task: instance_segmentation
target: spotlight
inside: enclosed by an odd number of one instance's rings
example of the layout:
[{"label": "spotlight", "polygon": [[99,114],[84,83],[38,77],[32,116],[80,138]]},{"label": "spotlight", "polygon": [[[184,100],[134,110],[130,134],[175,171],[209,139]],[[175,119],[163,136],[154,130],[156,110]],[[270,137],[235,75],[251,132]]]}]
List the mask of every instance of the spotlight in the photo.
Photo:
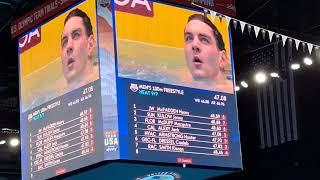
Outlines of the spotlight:
[{"label": "spotlight", "polygon": [[291,68],[292,70],[296,70],[300,68],[300,64],[296,63],[292,63],[294,64],[291,64]]},{"label": "spotlight", "polygon": [[17,138],[13,138],[10,140],[10,144],[13,148],[14,147],[18,146],[20,142],[19,141]]},{"label": "spotlight", "polygon": [[307,57],[305,57],[303,61],[305,64],[306,65],[308,66],[312,65],[313,62],[311,58]]},{"label": "spotlight", "polygon": [[270,76],[274,78],[279,78],[280,77],[278,73],[276,72],[272,72],[271,71]]},{"label": "spotlight", "polygon": [[1,140],[0,143],[0,145],[2,145],[6,143],[6,141],[5,140]]},{"label": "spotlight", "polygon": [[259,84],[265,83],[267,79],[267,77],[265,73],[263,72],[259,72],[255,74],[255,81]]},{"label": "spotlight", "polygon": [[242,87],[247,88],[248,88],[248,84],[244,81],[240,81],[242,82],[240,83]]},{"label": "spotlight", "polygon": [[240,89],[240,87],[239,86],[235,86],[235,91],[239,91]]}]

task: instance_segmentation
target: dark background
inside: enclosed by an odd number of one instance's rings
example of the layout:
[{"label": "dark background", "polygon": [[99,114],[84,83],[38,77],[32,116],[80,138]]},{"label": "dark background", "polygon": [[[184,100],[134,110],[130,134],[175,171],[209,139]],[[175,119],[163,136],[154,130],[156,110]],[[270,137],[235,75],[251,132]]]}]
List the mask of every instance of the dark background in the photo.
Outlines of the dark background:
[{"label": "dark background", "polygon": [[[242,148],[244,171],[217,178],[220,179],[246,179],[250,178],[269,179],[303,179],[320,178],[319,172],[320,146],[318,135],[320,124],[318,105],[320,101],[319,94],[320,87],[319,83],[320,59],[314,49],[312,56],[314,63],[311,67],[305,67],[293,72],[297,121],[298,139],[282,143],[271,147],[261,148],[258,118],[257,95],[258,86],[251,83],[247,89],[242,89],[237,93],[237,97]],[[313,0],[236,0],[237,19],[291,37],[315,44],[320,41],[320,1]],[[41,0],[0,0],[0,52],[1,56],[0,63],[0,130],[0,138],[7,138],[20,135],[13,131],[4,130],[4,128],[19,130],[19,89],[17,43],[17,39],[10,39],[10,24],[12,20],[24,14],[45,1]],[[235,72],[237,83],[242,78],[248,78],[259,60],[252,62],[247,57],[253,54],[258,50],[270,45],[269,38],[263,39],[260,33],[259,38],[255,38],[253,29],[249,35],[247,27],[242,34],[239,23],[237,29],[233,27],[232,31],[235,66]],[[0,145],[0,176],[9,177],[20,176],[20,148],[11,148],[6,145]],[[298,61],[302,61],[302,57],[309,54],[306,49],[300,48],[298,52],[293,50],[293,58]],[[262,57],[261,64],[265,64]],[[273,40],[271,44],[278,40]]]}]

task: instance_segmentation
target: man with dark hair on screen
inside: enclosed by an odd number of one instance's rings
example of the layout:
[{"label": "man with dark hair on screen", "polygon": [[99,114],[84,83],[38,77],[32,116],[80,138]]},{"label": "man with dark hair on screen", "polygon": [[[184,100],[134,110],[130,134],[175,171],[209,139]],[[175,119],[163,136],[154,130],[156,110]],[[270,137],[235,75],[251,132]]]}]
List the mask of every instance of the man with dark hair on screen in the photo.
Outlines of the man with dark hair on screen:
[{"label": "man with dark hair on screen", "polygon": [[227,79],[225,69],[230,60],[227,56],[224,43],[221,34],[213,23],[205,16],[201,14],[195,14],[188,17],[188,22],[184,30],[184,48],[186,63],[192,77],[191,83],[190,83],[192,87],[224,92],[233,93],[232,81]]},{"label": "man with dark hair on screen", "polygon": [[99,67],[98,65],[96,41],[94,37],[92,25],[90,19],[87,14],[80,9],[76,8],[76,9],[71,10],[65,19],[63,29],[61,35],[61,56],[62,68],[63,76],[59,77],[56,81],[54,85],[50,86],[45,86],[41,92],[31,92],[35,95],[28,97],[28,102],[23,105],[23,110],[30,109],[40,105],[56,97],[83,86],[98,79],[99,77]]},{"label": "man with dark hair on screen", "polygon": [[[97,59],[96,54],[96,42],[93,34],[92,25],[90,19],[87,14],[79,9],[73,9],[66,18],[64,22],[64,27],[61,38],[61,56],[64,79],[61,90],[64,92],[69,91],[87,84],[93,81],[98,79],[99,75]],[[59,86],[61,87],[61,83]]]}]

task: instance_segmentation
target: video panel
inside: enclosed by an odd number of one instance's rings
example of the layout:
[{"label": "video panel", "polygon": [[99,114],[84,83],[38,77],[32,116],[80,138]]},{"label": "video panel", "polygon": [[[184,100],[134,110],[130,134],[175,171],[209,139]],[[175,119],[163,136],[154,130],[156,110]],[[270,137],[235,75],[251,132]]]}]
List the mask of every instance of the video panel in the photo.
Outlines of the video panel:
[{"label": "video panel", "polygon": [[98,25],[99,47],[100,71],[101,88],[102,110],[103,125],[104,131],[103,130],[104,142],[104,159],[106,160],[119,159],[119,149],[118,126],[118,115],[117,104],[116,81],[116,68],[114,44],[113,19],[112,4],[108,1],[97,1],[97,19]]},{"label": "video panel", "polygon": [[241,168],[241,158],[236,101],[234,89],[234,78],[231,40],[227,23],[223,17],[212,20],[209,14],[153,1],[143,1],[143,3],[116,3],[116,10],[115,14],[118,70],[118,84],[119,108],[120,146],[125,148],[120,153],[121,159],[208,166],[213,166],[237,168]]},{"label": "video panel", "polygon": [[87,0],[78,3],[45,23],[31,30],[19,38],[20,99],[21,121],[22,173],[23,179],[44,179],[69,172],[108,159],[118,159],[117,132],[117,108],[115,70],[113,41],[113,20],[111,10],[111,4],[98,1]]}]

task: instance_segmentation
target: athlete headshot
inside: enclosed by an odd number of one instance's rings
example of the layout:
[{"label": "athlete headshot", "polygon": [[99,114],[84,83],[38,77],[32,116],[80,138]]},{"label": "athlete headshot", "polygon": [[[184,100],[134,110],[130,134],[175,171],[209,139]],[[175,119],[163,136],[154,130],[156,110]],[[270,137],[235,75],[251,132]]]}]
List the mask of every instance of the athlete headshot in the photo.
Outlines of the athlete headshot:
[{"label": "athlete headshot", "polygon": [[230,61],[227,55],[224,42],[221,34],[213,23],[205,15],[199,14],[194,14],[189,17],[186,25],[184,31],[184,50],[186,63],[192,78],[192,86],[194,87],[201,88],[218,91],[233,93],[232,81],[227,79],[225,71],[226,67]]},{"label": "athlete headshot", "polygon": [[63,31],[61,37],[61,56],[63,73],[65,80],[65,90],[71,90],[82,86],[97,79],[98,77],[98,69],[96,57],[96,41],[93,34],[92,25],[90,19],[87,14],[79,9],[73,9],[66,18],[64,22],[64,26]]}]

